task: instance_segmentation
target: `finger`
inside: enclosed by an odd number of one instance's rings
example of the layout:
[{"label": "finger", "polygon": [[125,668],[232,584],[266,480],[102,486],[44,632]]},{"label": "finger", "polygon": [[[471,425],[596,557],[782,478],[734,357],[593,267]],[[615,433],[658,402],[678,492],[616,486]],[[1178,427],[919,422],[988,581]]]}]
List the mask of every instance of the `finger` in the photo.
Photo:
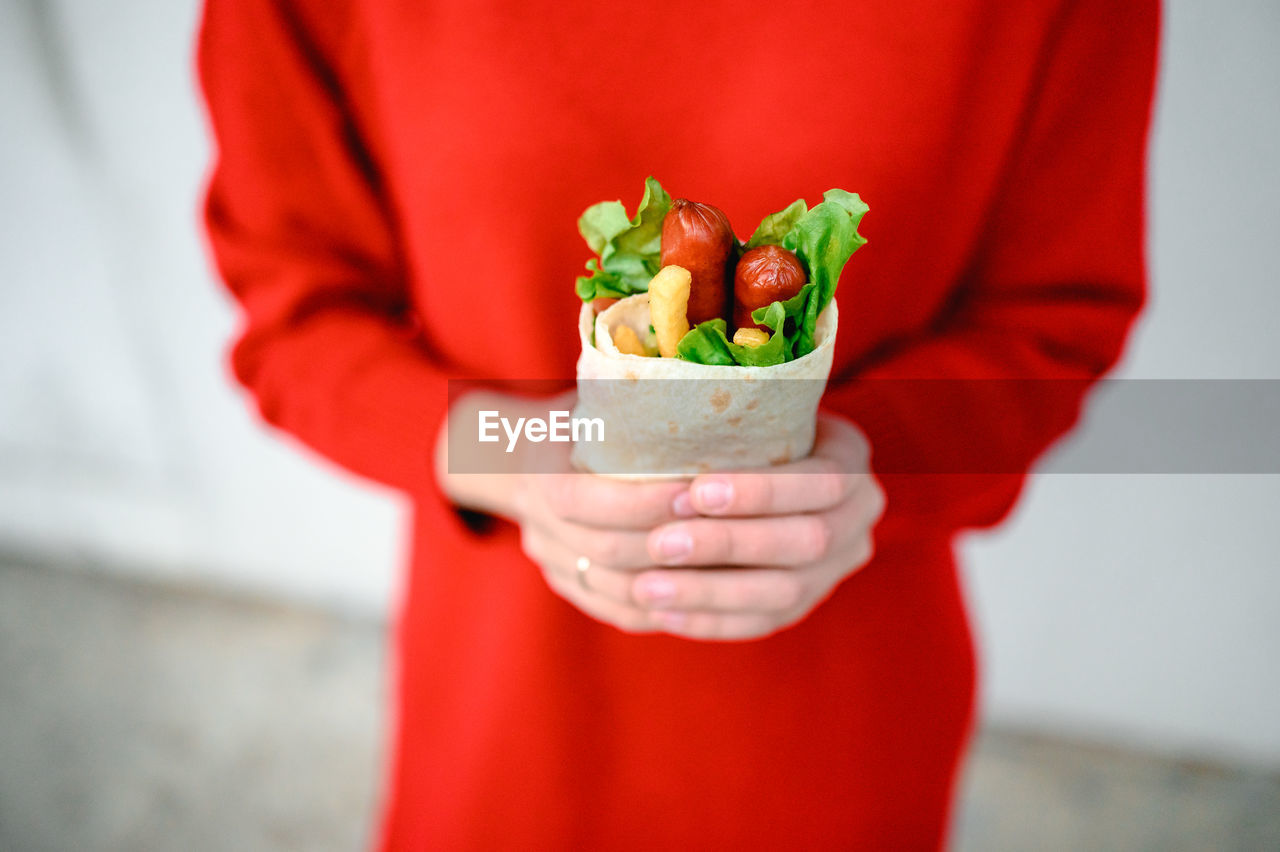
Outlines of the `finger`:
[{"label": "finger", "polygon": [[725,516],[755,516],[823,511],[839,504],[868,479],[869,446],[863,434],[848,420],[823,413],[816,424],[814,451],[811,456],[800,461],[758,470],[704,474],[691,482],[690,497],[692,508],[702,515]]},{"label": "finger", "polygon": [[783,466],[789,471],[760,471],[706,474],[696,477],[690,488],[691,507],[700,514],[711,516],[747,517],[823,511],[845,501],[865,476],[846,472],[832,459],[811,457],[803,461]]},{"label": "finger", "polygon": [[726,613],[783,613],[799,607],[809,595],[809,572],[758,568],[754,569],[687,570],[683,571],[648,571],[629,579],[627,593],[629,599],[650,610],[681,611],[706,611]]},{"label": "finger", "polygon": [[648,613],[633,606],[625,605],[596,594],[581,589],[576,580],[567,581],[558,574],[546,574],[547,583],[556,593],[585,614],[596,620],[613,626],[626,633],[639,634],[658,632],[659,626]]},{"label": "finger", "polygon": [[687,517],[693,514],[685,498],[678,507],[675,500],[688,491],[688,482],[637,482],[613,480],[587,473],[540,474],[533,477],[533,488],[551,512],[565,521],[597,528],[645,530],[680,517]]},{"label": "finger", "polygon": [[673,608],[651,612],[650,617],[665,632],[687,638],[717,641],[741,641],[767,637],[802,621],[833,593],[835,587],[846,577],[848,572],[826,567],[812,569],[812,582],[804,584],[813,588],[801,595],[794,606],[777,611],[736,613],[711,611],[687,611]]},{"label": "finger", "polygon": [[796,567],[818,561],[826,557],[835,537],[831,523],[832,517],[842,517],[848,511],[817,514],[806,514],[746,519],[697,519],[667,524],[652,531],[647,538],[649,554],[655,562],[668,565],[731,565]]},{"label": "finger", "polygon": [[623,603],[600,594],[591,583],[600,579],[589,570],[585,582],[578,580],[576,566],[566,564],[567,553],[539,529],[522,529],[522,548],[534,563],[538,565],[548,586],[558,595],[590,617],[629,633],[655,632],[656,626],[650,615],[633,604]]},{"label": "finger", "polygon": [[669,612],[655,614],[655,619],[663,631],[680,637],[708,641],[747,641],[766,637],[792,624],[794,620],[781,618],[774,614],[751,613],[743,614]]},{"label": "finger", "polygon": [[643,611],[632,594],[634,574],[614,569],[590,560],[585,571],[578,568],[578,561],[581,554],[554,540],[548,540],[543,547],[543,566],[555,573],[562,582],[577,584],[585,590],[614,602]]},{"label": "finger", "polygon": [[633,570],[651,567],[655,564],[648,551],[648,532],[623,529],[606,529],[587,526],[563,520],[547,507],[542,507],[533,511],[526,523],[539,527],[552,539],[560,544],[568,553],[568,560],[571,565],[579,556],[585,556],[595,565],[621,570]]}]

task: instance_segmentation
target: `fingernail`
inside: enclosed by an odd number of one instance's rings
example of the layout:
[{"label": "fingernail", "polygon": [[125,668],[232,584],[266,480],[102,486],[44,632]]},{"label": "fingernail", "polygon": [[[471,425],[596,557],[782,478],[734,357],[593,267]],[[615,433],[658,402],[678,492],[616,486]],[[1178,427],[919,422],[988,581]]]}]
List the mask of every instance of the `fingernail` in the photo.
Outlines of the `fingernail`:
[{"label": "fingernail", "polygon": [[718,510],[728,507],[732,499],[733,491],[731,484],[721,481],[710,481],[699,485],[696,490],[698,501],[701,507],[708,510]]},{"label": "fingernail", "polygon": [[693,544],[690,534],[683,530],[678,529],[669,531],[663,534],[658,543],[658,549],[660,557],[669,561],[677,560],[690,554],[693,548]]},{"label": "fingernail", "polygon": [[668,629],[679,630],[685,626],[687,619],[687,614],[680,612],[662,612],[655,613],[655,617],[660,624]]},{"label": "fingernail", "polygon": [[697,515],[697,511],[693,508],[690,493],[686,490],[677,495],[673,500],[672,507],[673,514],[678,517],[688,518]]},{"label": "fingernail", "polygon": [[669,604],[676,597],[676,584],[667,577],[655,576],[643,579],[640,583],[640,595],[643,601],[649,605],[658,606]]}]

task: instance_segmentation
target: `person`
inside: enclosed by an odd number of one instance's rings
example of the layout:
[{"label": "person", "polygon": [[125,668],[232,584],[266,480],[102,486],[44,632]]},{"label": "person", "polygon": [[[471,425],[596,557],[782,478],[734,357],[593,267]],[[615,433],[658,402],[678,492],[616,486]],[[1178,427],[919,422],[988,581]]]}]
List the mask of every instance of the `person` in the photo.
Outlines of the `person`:
[{"label": "person", "polygon": [[[975,659],[951,546],[957,531],[995,524],[1010,511],[1032,461],[1075,422],[1087,387],[1115,362],[1144,299],[1143,174],[1158,29],[1157,4],[1075,0],[790,6],[736,3],[377,3],[364,0],[206,0],[198,47],[198,69],[218,150],[205,205],[210,248],[245,318],[230,358],[236,378],[252,391],[264,419],[341,466],[410,496],[415,508],[406,584],[395,615],[393,728],[381,849],[938,848],[945,844],[958,771],[974,719]],[[649,173],[677,195],[718,205],[741,230],[797,197],[839,187],[859,192],[872,208],[862,226],[871,243],[851,260],[839,288],[840,332],[813,457],[772,473],[733,470],[679,483],[617,483],[580,472],[450,474],[440,438],[485,403],[513,412],[535,403],[509,391],[508,379],[542,379],[571,390],[578,344],[573,280],[589,255],[573,226],[588,204],[637,192]],[[451,398],[452,379],[469,379],[486,390]]]}]

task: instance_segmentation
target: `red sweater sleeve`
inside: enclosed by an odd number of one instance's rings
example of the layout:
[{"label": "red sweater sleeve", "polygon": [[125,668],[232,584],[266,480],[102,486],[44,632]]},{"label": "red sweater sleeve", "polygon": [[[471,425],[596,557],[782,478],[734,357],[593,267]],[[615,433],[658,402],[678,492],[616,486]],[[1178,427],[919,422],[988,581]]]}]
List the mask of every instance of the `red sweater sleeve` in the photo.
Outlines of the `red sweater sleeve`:
[{"label": "red sweater sleeve", "polygon": [[1116,3],[1067,2],[1047,33],[1045,51],[981,239],[952,306],[929,334],[904,342],[840,377],[824,404],[856,420],[868,435],[890,503],[884,524],[908,533],[921,521],[945,530],[994,524],[1008,512],[1034,459],[1076,422],[1086,388],[1114,364],[1144,299],[1144,164],[1156,58],[1159,7],[1154,2]]},{"label": "red sweater sleeve", "polygon": [[337,3],[325,21],[307,22],[289,3],[270,0],[209,0],[205,10],[198,45],[198,69],[218,150],[207,193],[206,222],[212,249],[222,275],[243,310],[243,328],[230,356],[235,376],[254,394],[264,418],[351,471],[410,492],[433,487],[432,446],[447,405],[446,378],[413,330],[404,270],[398,256],[395,227],[372,154],[342,103],[345,96],[331,63],[344,23]]}]

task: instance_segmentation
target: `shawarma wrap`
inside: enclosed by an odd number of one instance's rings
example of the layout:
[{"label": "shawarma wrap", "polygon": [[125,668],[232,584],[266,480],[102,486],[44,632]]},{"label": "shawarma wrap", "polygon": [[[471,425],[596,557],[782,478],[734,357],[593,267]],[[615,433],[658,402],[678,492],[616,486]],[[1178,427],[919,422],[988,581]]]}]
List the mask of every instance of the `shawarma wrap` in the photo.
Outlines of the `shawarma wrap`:
[{"label": "shawarma wrap", "polygon": [[591,206],[579,221],[579,229],[595,254],[575,288],[583,303],[579,317],[578,402],[572,417],[603,422],[603,439],[576,442],[572,457],[575,467],[605,476],[683,478],[714,470],[760,467],[802,459],[812,450],[817,410],[832,366],[838,319],[834,290],[846,261],[865,241],[856,228],[868,208],[856,194],[830,189],[812,209],[801,199],[763,220],[746,245],[739,242],[719,209],[681,199],[673,202],[655,179],[649,178],[637,215],[628,218],[620,201]]},{"label": "shawarma wrap", "polygon": [[604,420],[603,440],[575,443],[572,457],[575,467],[605,476],[621,477],[688,478],[707,471],[759,467],[803,459],[813,447],[817,409],[832,366],[838,316],[834,299],[816,321],[816,348],[802,357],[773,366],[751,367],[699,364],[676,358],[646,357],[619,353],[612,335],[624,325],[644,339],[649,327],[649,295],[643,292],[620,301],[596,316],[589,303],[582,305],[579,324],[582,351],[577,364],[578,400],[573,416]]}]

